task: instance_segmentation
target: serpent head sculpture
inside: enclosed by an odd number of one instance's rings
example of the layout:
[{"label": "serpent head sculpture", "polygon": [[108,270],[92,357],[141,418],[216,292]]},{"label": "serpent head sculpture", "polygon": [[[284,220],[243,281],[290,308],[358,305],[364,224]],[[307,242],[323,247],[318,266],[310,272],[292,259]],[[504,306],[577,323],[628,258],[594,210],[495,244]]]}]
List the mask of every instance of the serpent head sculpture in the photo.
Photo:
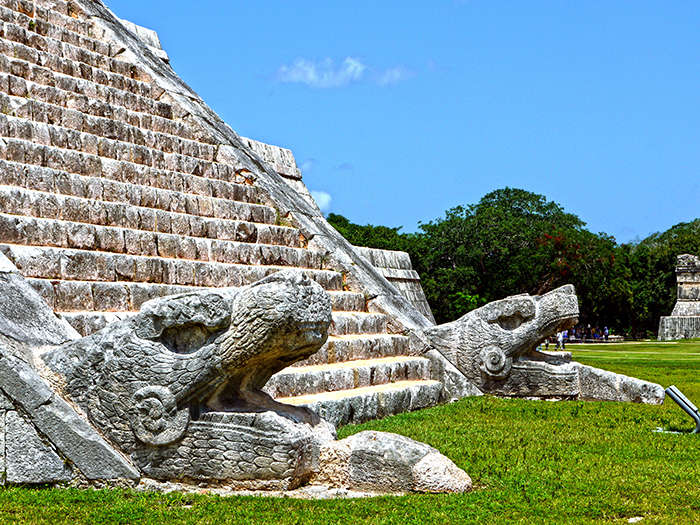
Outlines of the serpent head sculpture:
[{"label": "serpent head sculpture", "polygon": [[325,343],[332,315],[329,294],[304,274],[294,271],[281,271],[245,288],[208,290],[161,298],[145,303],[140,313],[83,339],[63,345],[44,356],[44,361],[63,385],[63,393],[81,407],[93,424],[146,474],[156,478],[235,479],[302,479],[315,455],[305,452],[334,437],[334,429],[308,409],[278,403],[261,389],[272,374],[316,352]]},{"label": "serpent head sculpture", "polygon": [[493,302],[468,313],[456,321],[423,330],[414,335],[412,345],[424,352],[433,349],[439,352],[482,392],[508,396],[537,397],[562,397],[576,399],[632,401],[655,403],[663,402],[663,388],[657,385],[579,364],[571,360],[571,356],[564,353],[541,352],[537,348],[547,337],[573,326],[577,321],[579,310],[577,297],[573,286],[565,285],[541,296],[517,295]]}]

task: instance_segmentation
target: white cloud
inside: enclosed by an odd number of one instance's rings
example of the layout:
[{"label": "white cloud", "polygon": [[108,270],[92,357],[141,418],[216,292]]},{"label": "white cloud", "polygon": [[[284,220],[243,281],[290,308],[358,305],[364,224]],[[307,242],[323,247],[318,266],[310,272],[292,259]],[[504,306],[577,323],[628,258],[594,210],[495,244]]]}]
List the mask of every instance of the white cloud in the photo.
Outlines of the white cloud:
[{"label": "white cloud", "polygon": [[316,160],[312,158],[307,158],[299,167],[303,174],[307,174],[311,172],[315,166],[317,162]]},{"label": "white cloud", "polygon": [[397,66],[386,70],[377,78],[377,83],[381,86],[391,85],[412,78],[416,73],[402,65]]},{"label": "white cloud", "polygon": [[332,59],[328,58],[319,63],[301,58],[295,59],[293,66],[282,65],[275,76],[276,82],[291,83],[304,83],[313,87],[323,88],[342,87],[361,80],[367,67],[358,58],[347,57],[337,70],[335,69]]},{"label": "white cloud", "polygon": [[354,166],[350,163],[349,162],[345,162],[334,168],[334,170],[343,171],[350,171],[354,170]]},{"label": "white cloud", "polygon": [[332,198],[330,194],[324,191],[311,191],[310,193],[316,202],[320,210],[324,213],[330,209]]}]

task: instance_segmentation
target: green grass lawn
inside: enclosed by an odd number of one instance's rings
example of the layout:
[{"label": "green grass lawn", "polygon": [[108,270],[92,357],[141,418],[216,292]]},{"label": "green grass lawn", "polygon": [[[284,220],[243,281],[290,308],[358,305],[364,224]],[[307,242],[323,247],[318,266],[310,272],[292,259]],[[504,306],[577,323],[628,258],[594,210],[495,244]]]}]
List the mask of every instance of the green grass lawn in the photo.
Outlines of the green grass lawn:
[{"label": "green grass lawn", "polygon": [[[340,429],[340,438],[367,429],[396,432],[433,445],[470,474],[476,487],[472,493],[459,495],[417,495],[350,500],[302,501],[293,499],[146,494],[120,490],[91,491],[15,488],[0,489],[0,523],[212,523],[298,524],[335,523],[407,524],[458,523],[628,523],[629,518],[642,517],[640,525],[700,523],[700,436],[687,433],[696,426],[688,416],[669,399],[664,406],[610,403],[529,401],[483,397]],[[676,343],[642,343],[568,346],[577,361],[659,383],[666,387],[674,384],[696,404],[700,404],[700,341]],[[652,432],[657,426],[684,432],[677,434]]]}]

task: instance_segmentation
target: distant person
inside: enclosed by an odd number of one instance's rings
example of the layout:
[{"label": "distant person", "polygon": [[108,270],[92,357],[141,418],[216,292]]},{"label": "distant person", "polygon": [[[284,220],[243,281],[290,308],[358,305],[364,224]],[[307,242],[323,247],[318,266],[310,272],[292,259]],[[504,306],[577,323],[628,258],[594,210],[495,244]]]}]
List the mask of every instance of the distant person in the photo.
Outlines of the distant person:
[{"label": "distant person", "polygon": [[561,347],[563,350],[564,348],[564,339],[563,332],[558,332],[556,336],[556,340],[557,340],[555,348],[555,350],[557,350]]},{"label": "distant person", "polygon": [[606,342],[608,342],[609,336],[609,332],[607,327],[604,327],[604,337]]}]

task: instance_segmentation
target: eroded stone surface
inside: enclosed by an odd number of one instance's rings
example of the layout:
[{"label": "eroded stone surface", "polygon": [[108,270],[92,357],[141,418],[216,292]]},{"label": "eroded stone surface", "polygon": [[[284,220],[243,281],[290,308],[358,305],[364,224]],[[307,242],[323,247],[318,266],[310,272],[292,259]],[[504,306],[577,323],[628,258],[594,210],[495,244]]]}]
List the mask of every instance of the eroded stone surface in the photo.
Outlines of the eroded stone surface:
[{"label": "eroded stone surface", "polygon": [[[7,344],[0,344],[0,387],[5,395],[0,396],[0,411],[17,407],[26,414],[34,428],[38,429],[60,454],[69,460],[85,478],[91,480],[114,479],[136,479],[140,474],[109,444],[70,406],[53,391],[30,365],[16,355]],[[49,454],[41,447],[36,453],[41,455]],[[26,481],[26,483],[42,483],[45,481]]]},{"label": "eroded stone surface", "polygon": [[676,273],[677,279],[677,301],[670,316],[661,317],[659,327],[658,339],[662,341],[695,338],[700,336],[700,257],[688,254],[684,254],[677,257]]},{"label": "eroded stone surface", "polygon": [[580,389],[579,398],[585,400],[594,400],[633,402],[651,404],[662,404],[665,398],[665,392],[662,386],[619,374],[575,363],[578,368],[580,383]]},{"label": "eroded stone surface", "polygon": [[27,483],[31,484],[52,483],[71,480],[73,476],[72,471],[58,454],[42,441],[33,426],[15,411],[8,411],[5,417],[6,439],[6,482],[11,483]]},{"label": "eroded stone surface", "polygon": [[445,401],[445,389],[440,382],[433,380],[402,382],[354,389],[342,392],[347,395],[335,396],[333,392],[329,393],[289,398],[280,398],[284,402],[302,404],[320,415],[326,420],[337,426],[349,424],[358,424],[369,420],[382,418],[399,413],[417,410],[434,406]]},{"label": "eroded stone surface", "polygon": [[0,252],[0,333],[4,335],[32,346],[56,345],[78,338],[79,334],[66,322],[58,317],[46,304],[34,289],[29,285],[10,261]]},{"label": "eroded stone surface", "polygon": [[446,457],[438,452],[434,451],[429,453],[413,466],[412,471],[414,482],[414,490],[419,492],[442,493],[466,492],[472,488],[471,480],[467,474]]},{"label": "eroded stone surface", "polygon": [[396,434],[371,431],[364,431],[343,440],[324,444],[321,449],[320,469],[313,482],[336,487],[343,487],[355,490],[377,492],[465,492],[471,490],[471,480],[467,474],[446,457],[430,446]]}]

